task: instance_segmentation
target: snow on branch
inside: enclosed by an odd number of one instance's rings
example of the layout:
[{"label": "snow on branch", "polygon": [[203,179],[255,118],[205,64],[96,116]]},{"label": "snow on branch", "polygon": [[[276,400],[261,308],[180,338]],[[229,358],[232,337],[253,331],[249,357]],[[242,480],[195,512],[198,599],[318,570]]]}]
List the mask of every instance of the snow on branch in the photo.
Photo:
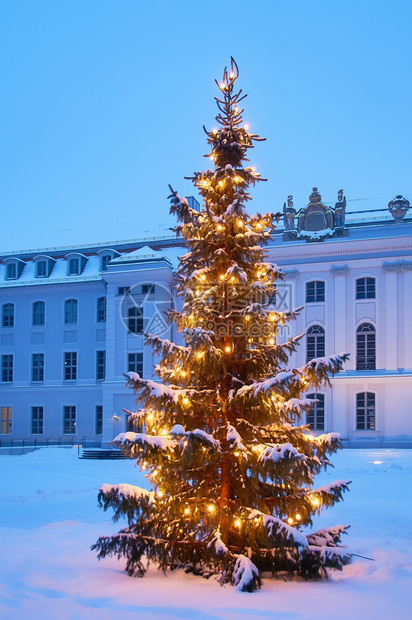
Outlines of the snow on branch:
[{"label": "snow on branch", "polygon": [[283,444],[269,444],[265,446],[261,446],[263,449],[259,456],[259,461],[265,462],[269,461],[276,462],[294,457],[300,460],[304,460],[306,458],[304,454],[299,453],[297,449],[289,443]]},{"label": "snow on branch", "polygon": [[193,431],[186,431],[184,437],[181,441],[181,445],[185,448],[185,441],[194,441],[213,449],[219,451],[221,450],[221,445],[219,441],[215,439],[212,435],[200,429],[196,429]]},{"label": "snow on branch", "polygon": [[223,542],[221,537],[220,526],[213,531],[211,539],[207,546],[208,549],[214,552],[214,554],[218,556],[220,555],[224,555],[228,553],[228,549],[224,542]]},{"label": "snow on branch", "polygon": [[279,538],[284,544],[285,543],[304,548],[308,546],[308,540],[300,531],[295,528],[290,526],[280,519],[270,515],[265,514],[257,510],[254,509],[249,512],[248,518],[251,519],[262,518],[263,524],[268,536],[275,544],[279,544]]},{"label": "snow on branch", "polygon": [[258,569],[249,558],[244,555],[238,555],[232,575],[232,584],[240,591],[251,592],[261,586],[261,581]]},{"label": "snow on branch", "polygon": [[310,545],[321,547],[325,546],[330,547],[337,547],[342,542],[340,538],[342,534],[346,534],[350,526],[338,525],[337,526],[322,529],[310,534],[307,536],[309,544]]},{"label": "snow on branch", "polygon": [[228,425],[226,438],[228,442],[232,444],[231,446],[232,448],[237,447],[235,448],[243,452],[247,450],[242,442],[242,439],[240,435],[233,425]]},{"label": "snow on branch", "polygon": [[120,447],[128,449],[132,444],[156,450],[167,451],[173,450],[178,444],[178,440],[163,436],[153,436],[142,433],[129,432],[119,434],[119,435],[114,438],[112,443],[117,447]]},{"label": "snow on branch", "polygon": [[155,496],[154,492],[132,485],[125,483],[114,485],[106,484],[106,483],[101,486],[100,490],[103,496],[115,495],[117,500],[128,499],[139,499],[142,497],[148,498],[150,504],[154,503]]}]

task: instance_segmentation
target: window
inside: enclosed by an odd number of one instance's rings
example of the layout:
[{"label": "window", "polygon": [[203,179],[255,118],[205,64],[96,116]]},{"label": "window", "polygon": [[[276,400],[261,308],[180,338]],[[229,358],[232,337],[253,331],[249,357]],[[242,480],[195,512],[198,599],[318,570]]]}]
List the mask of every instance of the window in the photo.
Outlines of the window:
[{"label": "window", "polygon": [[32,382],[40,382],[44,381],[44,354],[32,354]]},{"label": "window", "polygon": [[325,357],[325,332],[322,326],[318,325],[314,325],[309,328],[307,332],[307,350],[306,361],[308,362],[313,359],[319,357]]},{"label": "window", "polygon": [[72,380],[76,380],[77,376],[77,352],[65,352],[64,355],[64,380],[68,381]]},{"label": "window", "polygon": [[143,372],[143,353],[129,353],[128,356],[128,371],[131,372],[135,372],[142,376]]},{"label": "window", "polygon": [[33,307],[32,322],[33,326],[44,326],[45,324],[45,302],[41,301],[38,301],[33,303]]},{"label": "window", "polygon": [[130,294],[130,287],[118,287],[117,291],[117,295],[123,295]]},{"label": "window", "polygon": [[370,392],[365,392],[356,394],[356,430],[376,430],[375,409],[375,394]]},{"label": "window", "polygon": [[43,411],[43,406],[32,406],[31,409],[31,434],[43,434],[43,418],[44,420]]},{"label": "window", "polygon": [[16,264],[14,263],[8,263],[6,266],[6,279],[9,280],[16,279],[17,277],[17,271]]},{"label": "window", "polygon": [[76,406],[63,406],[63,434],[75,434],[76,428]]},{"label": "window", "polygon": [[133,418],[130,414],[126,414],[126,421],[127,431],[130,432],[139,433],[143,432],[143,423],[142,418]]},{"label": "window", "polygon": [[307,422],[311,430],[316,430],[323,431],[325,427],[325,398],[324,394],[311,393],[307,395],[307,399],[315,399],[319,402],[314,403],[313,407],[311,411],[307,413]]},{"label": "window", "polygon": [[128,309],[128,329],[129,333],[135,333],[135,334],[143,332],[143,308],[134,306]]},{"label": "window", "polygon": [[14,327],[14,304],[10,303],[8,303],[3,305],[2,310],[2,326],[5,327]]},{"label": "window", "polygon": [[111,255],[103,255],[101,258],[101,271],[106,271],[107,269],[108,263],[111,261],[112,257]]},{"label": "window", "polygon": [[78,314],[78,301],[74,299],[70,299],[65,301],[65,305],[64,322],[66,324],[77,324]]},{"label": "window", "polygon": [[356,281],[356,299],[375,299],[376,295],[375,282],[375,278],[366,277],[362,278],[358,278]]},{"label": "window", "polygon": [[154,294],[155,292],[155,285],[153,284],[142,284],[141,290],[142,288],[142,294]]},{"label": "window", "polygon": [[106,355],[106,351],[97,351],[96,354],[96,380],[104,380],[105,378]]},{"label": "window", "polygon": [[356,368],[358,370],[376,370],[376,332],[374,326],[369,323],[362,323],[357,330],[357,345]]},{"label": "window", "polygon": [[47,263],[45,260],[41,260],[36,262],[35,275],[35,277],[46,277],[47,275]]},{"label": "window", "polygon": [[103,421],[103,406],[101,405],[97,405],[95,409],[95,429],[96,435],[101,435],[102,433]]},{"label": "window", "polygon": [[312,281],[306,283],[306,303],[319,302],[325,302],[325,285],[324,281]]},{"label": "window", "polygon": [[78,258],[71,258],[70,260],[69,258],[68,271],[68,275],[78,275],[79,273],[79,267],[80,263]]},{"label": "window", "polygon": [[13,380],[13,355],[9,354],[7,355],[3,355],[1,356],[2,360],[2,382],[12,382]]},{"label": "window", "polygon": [[106,297],[101,297],[97,299],[97,321],[98,323],[102,323],[106,322]]},{"label": "window", "polygon": [[11,434],[12,432],[12,407],[1,407],[1,434]]}]

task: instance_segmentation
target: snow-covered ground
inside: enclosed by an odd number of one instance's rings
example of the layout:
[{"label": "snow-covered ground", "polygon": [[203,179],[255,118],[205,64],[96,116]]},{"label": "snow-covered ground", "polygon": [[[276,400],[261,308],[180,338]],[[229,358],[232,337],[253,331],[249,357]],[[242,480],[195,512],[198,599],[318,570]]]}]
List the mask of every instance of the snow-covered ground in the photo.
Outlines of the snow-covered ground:
[{"label": "snow-covered ground", "polygon": [[30,618],[67,620],[189,619],[199,620],[268,618],[277,620],[324,619],[400,620],[412,618],[412,450],[345,450],[333,458],[335,469],[317,478],[323,483],[342,478],[352,480],[351,490],[343,502],[323,514],[315,525],[352,524],[345,542],[352,552],[374,558],[374,562],[358,558],[341,573],[332,573],[329,581],[315,582],[272,580],[267,577],[261,590],[251,594],[239,592],[230,586],[221,588],[215,580],[206,580],[178,572],[165,575],[153,566],[143,580],[129,578],[123,570],[124,561],[112,558],[98,562],[90,547],[100,535],[117,531],[122,525],[110,522],[111,515],[100,510],[96,501],[98,488],[104,482],[114,484],[124,482],[146,486],[132,461],[90,461],[78,459],[76,448],[46,448],[23,456],[0,456],[0,617],[8,620]]}]

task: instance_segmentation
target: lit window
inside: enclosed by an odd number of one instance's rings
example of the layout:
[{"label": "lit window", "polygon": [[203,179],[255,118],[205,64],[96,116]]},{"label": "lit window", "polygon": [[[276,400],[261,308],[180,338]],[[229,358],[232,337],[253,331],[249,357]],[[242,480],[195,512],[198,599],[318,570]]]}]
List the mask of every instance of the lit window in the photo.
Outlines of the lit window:
[{"label": "lit window", "polygon": [[76,299],[65,300],[65,311],[64,320],[65,324],[76,324],[78,319],[78,303]]},{"label": "lit window", "polygon": [[106,351],[97,351],[96,354],[96,380],[104,380],[105,378],[106,356]]},{"label": "lit window", "polygon": [[312,281],[306,283],[306,303],[321,302],[325,302],[325,283],[322,281]]},{"label": "lit window", "polygon": [[128,356],[128,371],[137,373],[140,375],[144,374],[143,373],[143,353],[138,352],[140,353],[129,353]]},{"label": "lit window", "polygon": [[10,303],[8,303],[3,305],[2,310],[2,327],[14,327],[14,304]]},{"label": "lit window", "polygon": [[1,355],[1,371],[2,373],[1,378],[2,382],[13,382],[13,354]]},{"label": "lit window", "polygon": [[375,299],[376,295],[375,284],[375,278],[366,277],[360,278],[356,280],[356,299]]},{"label": "lit window", "polygon": [[65,352],[64,355],[64,381],[72,381],[77,379],[77,352]]},{"label": "lit window", "polygon": [[318,325],[313,325],[308,329],[306,341],[307,349],[306,361],[308,362],[315,358],[321,357],[325,357],[325,332],[322,326]]},{"label": "lit window", "polygon": [[75,434],[76,430],[76,406],[63,406],[63,434]]},{"label": "lit window", "polygon": [[1,407],[1,434],[11,434],[12,432],[12,407]]},{"label": "lit window", "polygon": [[356,366],[357,370],[376,370],[376,331],[373,325],[369,323],[363,323],[358,327],[356,336],[357,336],[356,346],[357,344]]},{"label": "lit window", "polygon": [[102,323],[106,322],[106,297],[101,297],[97,299],[97,321],[98,323]]},{"label": "lit window", "polygon": [[33,326],[44,326],[45,322],[45,302],[42,301],[38,301],[33,303],[33,307],[32,322]]},{"label": "lit window", "polygon": [[325,398],[324,394],[311,393],[307,395],[307,399],[315,399],[319,402],[314,403],[312,410],[307,413],[306,420],[311,430],[316,430],[323,431],[325,427]]},{"label": "lit window", "polygon": [[31,408],[31,434],[43,434],[44,411],[42,406],[35,406]]},{"label": "lit window", "polygon": [[375,394],[370,392],[365,392],[356,394],[356,426],[357,430],[376,430],[375,407]]},{"label": "lit window", "polygon": [[143,309],[140,307],[133,306],[135,307],[128,308],[128,329],[129,333],[139,334],[143,332]]},{"label": "lit window", "polygon": [[40,353],[38,354],[32,354],[32,382],[44,382],[44,354]]}]

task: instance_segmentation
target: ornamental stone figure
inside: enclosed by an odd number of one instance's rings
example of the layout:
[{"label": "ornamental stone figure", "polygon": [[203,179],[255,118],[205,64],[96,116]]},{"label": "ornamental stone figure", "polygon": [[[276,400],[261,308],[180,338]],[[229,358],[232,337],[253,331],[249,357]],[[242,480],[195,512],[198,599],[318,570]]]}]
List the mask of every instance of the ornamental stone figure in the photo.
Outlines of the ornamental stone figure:
[{"label": "ornamental stone figure", "polygon": [[402,222],[410,206],[410,202],[406,198],[401,195],[397,195],[393,200],[388,203],[388,208],[396,222]]},{"label": "ornamental stone figure", "polygon": [[296,214],[296,210],[294,209],[293,202],[293,196],[289,194],[287,201],[287,207],[285,202],[283,208],[284,225],[286,230],[291,231],[295,229],[294,220]]},{"label": "ornamental stone figure", "polygon": [[342,189],[338,191],[338,196],[337,201],[335,204],[335,228],[343,228],[345,223],[346,202],[346,198],[343,194],[343,190]]},{"label": "ornamental stone figure", "polygon": [[309,197],[309,203],[307,207],[300,212],[298,219],[298,229],[299,233],[310,232],[316,232],[326,230],[330,230],[331,234],[334,226],[334,216],[333,211],[322,203],[322,199],[317,187],[314,187]]}]

